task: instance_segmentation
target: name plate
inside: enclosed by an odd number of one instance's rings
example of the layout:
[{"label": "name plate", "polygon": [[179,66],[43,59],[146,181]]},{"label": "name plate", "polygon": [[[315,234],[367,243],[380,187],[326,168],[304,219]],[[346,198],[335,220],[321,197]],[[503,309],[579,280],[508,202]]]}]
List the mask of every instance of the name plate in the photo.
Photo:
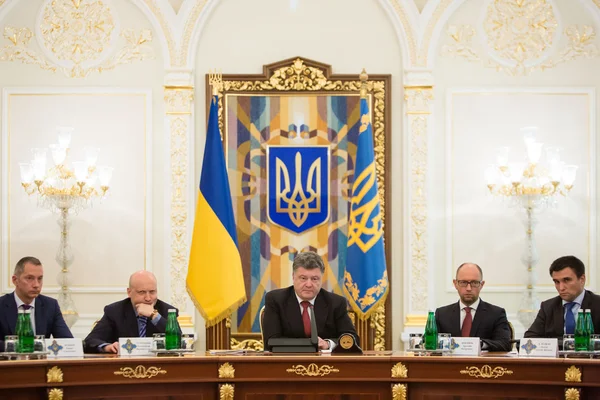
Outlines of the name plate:
[{"label": "name plate", "polygon": [[83,349],[82,340],[79,338],[58,338],[54,339],[46,339],[46,346],[48,353],[49,351],[48,357],[60,358],[63,357],[83,357]]},{"label": "name plate", "polygon": [[519,349],[519,356],[538,357],[551,357],[556,358],[558,355],[558,342],[557,338],[526,338],[521,339]]},{"label": "name plate", "polygon": [[119,338],[119,354],[122,356],[142,356],[153,355],[152,351],[153,342],[153,338],[143,337],[145,338],[136,337],[132,337],[128,338],[127,337],[123,338]]},{"label": "name plate", "polygon": [[477,337],[451,337],[450,350],[452,351],[452,355],[473,356],[480,356],[481,352],[481,348],[480,339]]}]

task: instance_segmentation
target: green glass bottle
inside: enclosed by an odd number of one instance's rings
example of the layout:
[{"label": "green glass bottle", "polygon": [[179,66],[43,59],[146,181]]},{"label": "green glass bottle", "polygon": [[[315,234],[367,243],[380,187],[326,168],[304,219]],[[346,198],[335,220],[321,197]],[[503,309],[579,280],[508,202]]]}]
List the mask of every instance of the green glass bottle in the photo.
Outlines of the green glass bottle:
[{"label": "green glass bottle", "polygon": [[[18,313],[16,325],[15,330],[15,335],[20,339],[22,329],[23,325],[24,314],[24,310],[20,309],[18,309]],[[15,349],[13,350],[16,352],[21,352],[20,345],[20,340],[19,340],[16,345]]]},{"label": "green glass bottle", "polygon": [[438,344],[438,331],[434,313],[433,311],[429,311],[424,334],[424,346],[426,350],[437,350]]},{"label": "green glass bottle", "polygon": [[586,309],[584,314],[585,316],[585,324],[588,337],[588,349],[589,351],[593,351],[592,345],[591,338],[594,333],[594,327],[591,315],[591,309]]},{"label": "green glass bottle", "polygon": [[584,309],[579,309],[577,318],[574,339],[575,337],[575,351],[587,351],[589,346],[589,335],[586,328]]},{"label": "green glass bottle", "polygon": [[32,353],[34,350],[34,334],[31,322],[31,315],[29,310],[25,310],[22,317],[21,326],[18,334],[19,340],[19,352],[24,353]]},{"label": "green glass bottle", "polygon": [[165,332],[165,346],[166,350],[180,349],[181,343],[181,335],[178,323],[175,309],[168,309],[168,315],[167,322]]}]

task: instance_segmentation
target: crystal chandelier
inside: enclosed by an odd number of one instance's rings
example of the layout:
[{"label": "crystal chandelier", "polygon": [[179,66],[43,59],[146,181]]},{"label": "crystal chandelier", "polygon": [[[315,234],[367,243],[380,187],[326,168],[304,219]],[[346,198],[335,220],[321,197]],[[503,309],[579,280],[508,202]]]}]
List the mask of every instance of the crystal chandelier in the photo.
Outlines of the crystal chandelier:
[{"label": "crystal chandelier", "polygon": [[85,161],[71,161],[71,169],[66,163],[69,153],[69,146],[74,129],[70,127],[57,127],[58,137],[58,143],[49,146],[53,163],[51,167],[47,166],[47,148],[32,148],[33,160],[29,163],[20,163],[21,184],[29,196],[36,195],[39,206],[59,215],[58,221],[61,231],[61,236],[59,248],[55,258],[61,268],[58,278],[59,290],[58,301],[67,324],[70,328],[78,319],[78,314],[72,299],[69,287],[71,283],[69,268],[73,261],[73,255],[69,241],[70,216],[90,206],[95,198],[103,199],[107,196],[113,171],[112,167],[96,165],[100,149],[93,147],[85,147]]},{"label": "crystal chandelier", "polygon": [[537,127],[527,127],[521,129],[526,149],[526,162],[509,162],[510,149],[506,146],[498,149],[496,157],[496,164],[488,167],[485,172],[486,183],[490,193],[507,201],[509,205],[517,207],[524,212],[524,219],[527,241],[526,249],[521,259],[527,269],[527,283],[517,315],[524,328],[528,329],[535,318],[539,307],[539,302],[535,288],[536,283],[535,267],[539,259],[535,241],[535,228],[538,222],[537,215],[544,208],[557,206],[557,197],[568,195],[572,188],[576,177],[577,165],[567,165],[560,160],[560,149],[556,147],[547,147],[545,161],[541,162],[543,150],[543,143],[536,141]]}]

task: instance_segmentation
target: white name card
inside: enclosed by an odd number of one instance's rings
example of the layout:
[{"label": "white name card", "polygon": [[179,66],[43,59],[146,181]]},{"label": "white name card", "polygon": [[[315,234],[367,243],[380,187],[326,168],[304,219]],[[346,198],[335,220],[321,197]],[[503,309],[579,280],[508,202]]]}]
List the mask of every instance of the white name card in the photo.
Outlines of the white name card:
[{"label": "white name card", "polygon": [[122,356],[142,356],[153,355],[152,351],[151,353],[153,342],[153,338],[148,338],[132,337],[128,338],[126,337],[124,338],[119,338],[119,354]]},{"label": "white name card", "polygon": [[481,353],[481,348],[480,339],[477,337],[452,337],[451,339],[450,348],[453,355],[474,356],[479,356]]},{"label": "white name card", "polygon": [[78,338],[68,338],[56,339],[46,339],[46,347],[49,352],[48,357],[60,358],[63,357],[83,357],[83,349],[82,340]]},{"label": "white name card", "polygon": [[557,338],[524,338],[520,340],[519,352],[519,356],[532,357],[554,357],[554,358],[558,356],[558,342]]}]

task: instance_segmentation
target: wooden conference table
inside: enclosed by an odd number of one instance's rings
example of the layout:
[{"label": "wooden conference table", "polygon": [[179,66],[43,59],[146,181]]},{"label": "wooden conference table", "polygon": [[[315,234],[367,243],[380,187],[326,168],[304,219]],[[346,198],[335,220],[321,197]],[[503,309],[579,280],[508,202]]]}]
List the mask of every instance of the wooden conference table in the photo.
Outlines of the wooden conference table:
[{"label": "wooden conference table", "polygon": [[175,400],[208,399],[286,400],[425,399],[435,400],[484,399],[600,399],[600,360],[522,358],[500,354],[490,354],[480,357],[421,357],[401,352],[366,352],[363,356],[317,355],[276,355],[259,353],[244,355],[194,355],[182,357],[138,357],[134,358],[98,355],[75,359],[0,361],[0,399],[168,399]]}]

